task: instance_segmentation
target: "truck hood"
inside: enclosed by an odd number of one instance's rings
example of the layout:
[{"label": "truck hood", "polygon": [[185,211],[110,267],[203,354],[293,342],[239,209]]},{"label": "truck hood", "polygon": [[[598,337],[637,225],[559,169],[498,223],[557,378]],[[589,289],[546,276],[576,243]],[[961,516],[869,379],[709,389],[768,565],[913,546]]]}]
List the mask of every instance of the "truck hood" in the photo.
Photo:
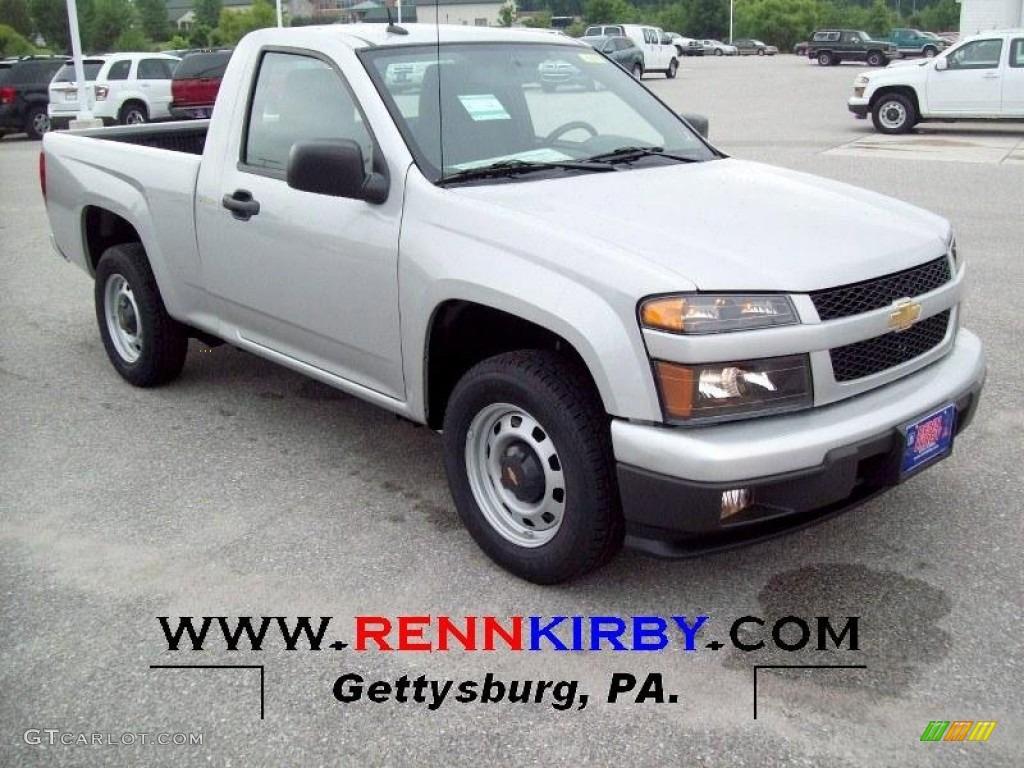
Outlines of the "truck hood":
[{"label": "truck hood", "polygon": [[713,161],[525,182],[451,188],[453,192],[506,210],[528,226],[532,224],[564,233],[596,256],[610,247],[633,258],[642,258],[704,290],[762,290],[804,292],[865,280],[920,264],[943,253],[950,231],[948,221],[895,199],[822,178],[752,162],[726,159]]}]

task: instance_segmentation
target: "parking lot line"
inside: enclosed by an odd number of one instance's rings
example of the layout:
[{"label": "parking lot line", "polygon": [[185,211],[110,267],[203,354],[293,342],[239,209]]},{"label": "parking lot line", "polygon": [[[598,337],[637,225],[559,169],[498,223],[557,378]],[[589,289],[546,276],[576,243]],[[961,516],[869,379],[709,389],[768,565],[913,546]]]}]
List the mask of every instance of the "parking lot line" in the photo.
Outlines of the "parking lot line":
[{"label": "parking lot line", "polygon": [[1016,163],[1024,161],[1024,137],[1008,135],[952,135],[919,134],[894,136],[884,135],[867,136],[825,151],[823,155],[867,157],[989,164],[1000,164],[1008,161]]}]

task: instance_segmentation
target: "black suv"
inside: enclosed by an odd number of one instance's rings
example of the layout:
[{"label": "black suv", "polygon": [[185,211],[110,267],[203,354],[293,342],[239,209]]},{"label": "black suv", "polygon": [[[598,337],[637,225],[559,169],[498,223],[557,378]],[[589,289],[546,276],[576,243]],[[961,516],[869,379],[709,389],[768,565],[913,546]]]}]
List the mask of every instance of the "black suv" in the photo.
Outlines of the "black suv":
[{"label": "black suv", "polygon": [[856,30],[838,29],[815,31],[806,47],[807,58],[816,60],[820,66],[837,65],[844,61],[854,61],[865,62],[872,67],[883,67],[892,59],[899,57],[898,49],[892,43],[874,40],[865,32]]},{"label": "black suv", "polygon": [[37,139],[51,128],[47,110],[49,97],[48,90],[52,78],[67,60],[67,56],[27,56],[21,58],[0,62],[0,136],[9,133],[26,133],[30,138]]}]

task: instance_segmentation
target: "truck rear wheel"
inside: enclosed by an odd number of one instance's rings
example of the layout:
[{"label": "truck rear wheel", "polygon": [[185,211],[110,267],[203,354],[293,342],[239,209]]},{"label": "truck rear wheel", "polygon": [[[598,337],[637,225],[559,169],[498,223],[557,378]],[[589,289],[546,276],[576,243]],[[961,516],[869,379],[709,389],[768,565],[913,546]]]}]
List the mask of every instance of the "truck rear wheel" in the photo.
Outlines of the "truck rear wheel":
[{"label": "truck rear wheel", "polygon": [[817,61],[820,66],[828,66],[832,65],[833,61],[833,55],[829,52],[820,52],[817,56]]},{"label": "truck rear wheel", "polygon": [[94,293],[98,324],[105,349],[114,367],[123,378],[135,386],[149,387],[167,383],[179,375],[184,365],[188,343],[187,329],[168,315],[142,245],[136,242],[110,247],[103,253],[96,270]]},{"label": "truck rear wheel", "polygon": [[900,93],[888,93],[879,97],[874,104],[872,110],[872,118],[874,126],[879,132],[887,134],[899,134],[907,132],[917,123],[916,111],[914,105],[910,98]]},{"label": "truck rear wheel", "polygon": [[576,365],[551,351],[525,350],[493,356],[470,369],[457,384],[448,403],[443,426],[445,469],[459,516],[479,546],[499,565],[521,578],[540,584],[554,584],[580,576],[609,561],[622,546],[624,528],[616,484],[607,417],[588,377]]},{"label": "truck rear wheel", "polygon": [[885,57],[879,52],[874,51],[867,54],[866,63],[872,67],[882,67],[885,63]]}]

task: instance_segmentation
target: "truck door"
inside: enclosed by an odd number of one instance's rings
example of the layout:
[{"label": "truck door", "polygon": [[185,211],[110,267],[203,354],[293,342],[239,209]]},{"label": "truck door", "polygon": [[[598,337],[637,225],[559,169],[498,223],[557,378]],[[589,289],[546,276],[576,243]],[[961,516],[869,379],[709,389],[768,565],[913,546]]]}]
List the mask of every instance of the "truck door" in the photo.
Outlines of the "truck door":
[{"label": "truck door", "polygon": [[405,398],[400,351],[397,285],[397,255],[402,193],[393,189],[383,205],[294,190],[284,180],[289,152],[295,142],[316,139],[350,139],[358,142],[368,168],[378,147],[342,74],[331,63],[311,53],[266,51],[260,53],[249,103],[236,109],[234,134],[220,161],[202,165],[196,193],[196,227],[207,290],[212,294],[228,333],[261,352],[270,351],[398,399]]},{"label": "truck door", "polygon": [[659,70],[667,68],[667,64],[662,53],[662,47],[660,43],[660,38],[656,30],[650,27],[642,27],[642,33],[644,38],[645,48],[645,69],[655,70]]},{"label": "truck door", "polygon": [[959,47],[944,58],[947,64],[947,70],[939,70],[931,65],[927,80],[927,94],[928,112],[935,115],[950,114],[961,114],[967,116],[997,116],[1000,111],[1002,87],[1000,62],[1003,45],[1003,39],[994,38],[971,41]]},{"label": "truck door", "polygon": [[1024,117],[1024,36],[1011,39],[1007,66],[1004,73],[1002,96],[1002,116],[1007,117]]}]

